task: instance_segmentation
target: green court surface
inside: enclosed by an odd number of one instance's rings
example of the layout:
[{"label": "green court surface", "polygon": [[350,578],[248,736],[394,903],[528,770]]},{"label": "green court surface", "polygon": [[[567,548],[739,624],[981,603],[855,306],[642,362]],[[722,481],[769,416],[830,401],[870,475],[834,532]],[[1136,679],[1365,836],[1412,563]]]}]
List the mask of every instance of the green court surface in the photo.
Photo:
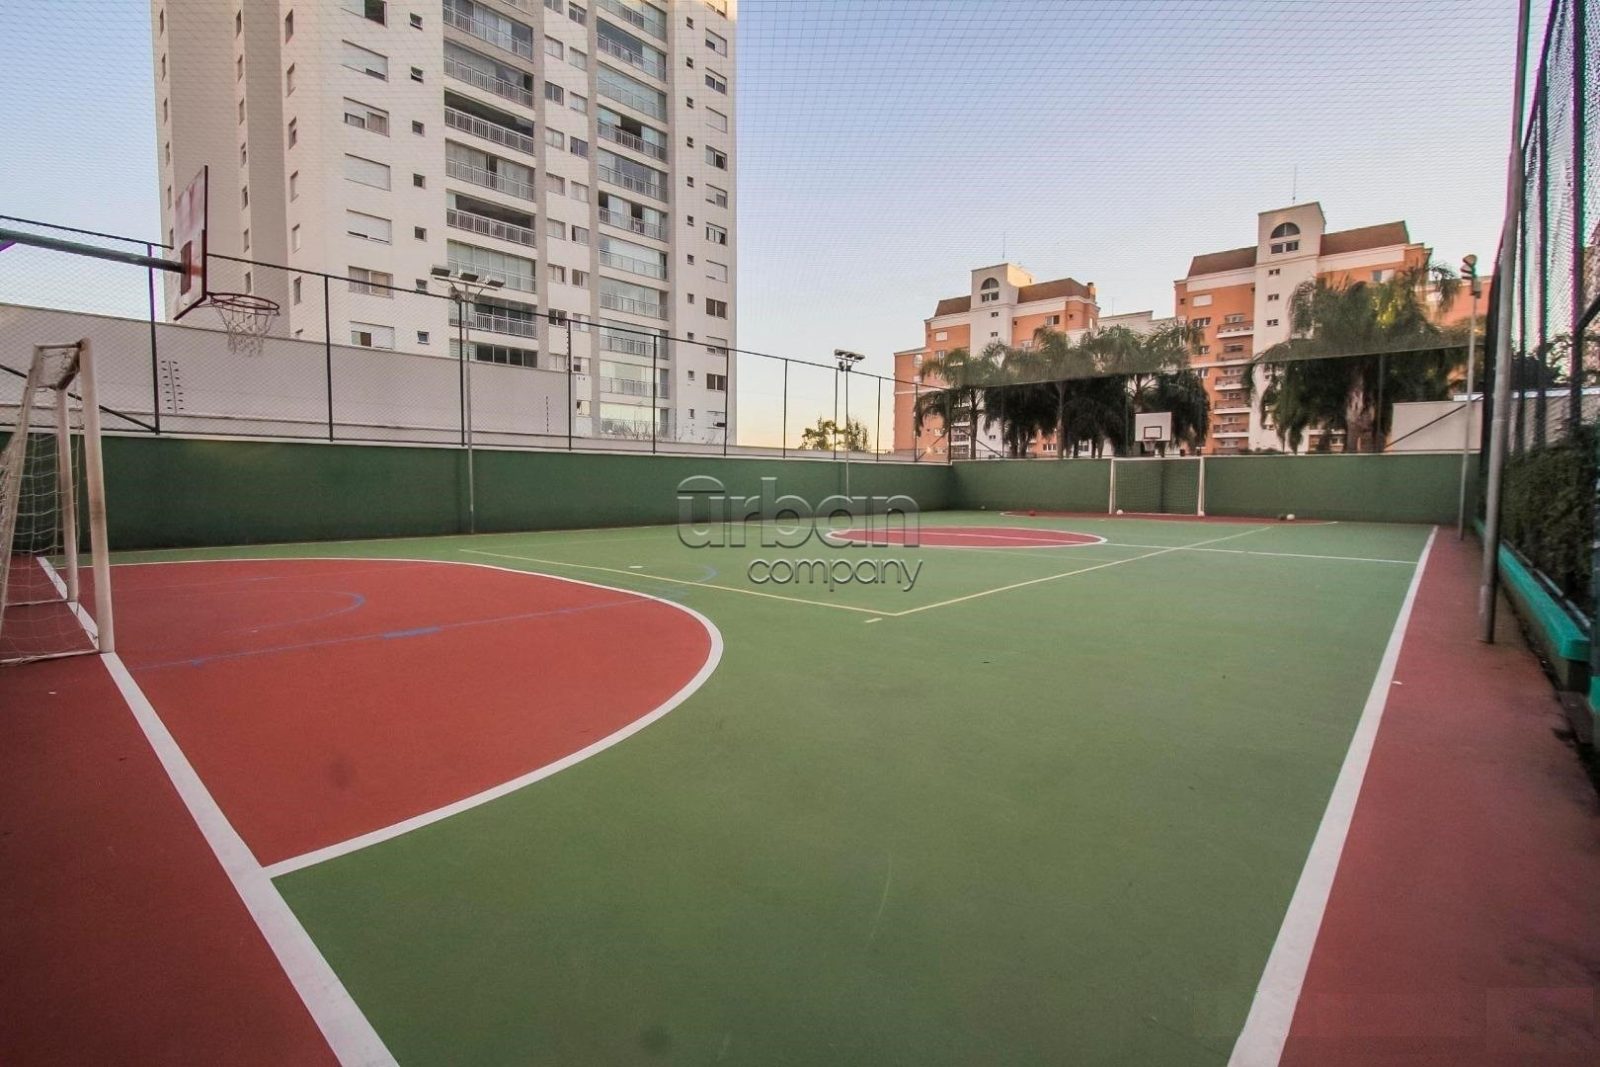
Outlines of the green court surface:
[{"label": "green court surface", "polygon": [[[530,570],[648,593],[692,607],[717,625],[725,645],[719,667],[690,699],[634,736],[527,788],[390,840],[278,877],[277,886],[400,1063],[1225,1063],[1244,1019],[1426,540],[1428,526],[1167,521],[946,512],[922,517],[925,526],[1004,526],[1080,532],[1106,541],[1060,548],[804,547],[686,548],[670,526],[132,555],[125,560],[337,555],[441,559]],[[917,586],[755,585],[748,563],[782,558],[920,559]]]}]

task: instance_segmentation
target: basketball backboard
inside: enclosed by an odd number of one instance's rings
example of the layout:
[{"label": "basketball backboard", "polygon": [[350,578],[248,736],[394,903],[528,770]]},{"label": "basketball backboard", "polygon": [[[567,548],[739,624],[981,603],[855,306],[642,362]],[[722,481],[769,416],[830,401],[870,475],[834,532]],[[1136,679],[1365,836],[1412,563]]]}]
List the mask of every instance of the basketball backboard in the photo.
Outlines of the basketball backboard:
[{"label": "basketball backboard", "polygon": [[179,196],[174,207],[174,255],[182,265],[179,281],[178,297],[174,311],[174,319],[181,318],[209,297],[207,274],[208,168],[204,166]]},{"label": "basketball backboard", "polygon": [[1172,412],[1135,413],[1135,437],[1140,443],[1156,444],[1168,442],[1171,438]]}]

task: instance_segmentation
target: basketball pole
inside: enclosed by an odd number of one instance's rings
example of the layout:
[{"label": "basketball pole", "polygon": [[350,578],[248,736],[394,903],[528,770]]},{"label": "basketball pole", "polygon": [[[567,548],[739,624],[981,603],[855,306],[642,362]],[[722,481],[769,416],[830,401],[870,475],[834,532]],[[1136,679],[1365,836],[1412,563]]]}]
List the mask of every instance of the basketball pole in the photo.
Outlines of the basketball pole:
[{"label": "basketball pole", "polygon": [[41,248],[131,265],[168,271],[174,273],[181,273],[183,268],[180,262],[155,256],[117,250],[20,231],[0,227],[0,244],[12,243]]}]

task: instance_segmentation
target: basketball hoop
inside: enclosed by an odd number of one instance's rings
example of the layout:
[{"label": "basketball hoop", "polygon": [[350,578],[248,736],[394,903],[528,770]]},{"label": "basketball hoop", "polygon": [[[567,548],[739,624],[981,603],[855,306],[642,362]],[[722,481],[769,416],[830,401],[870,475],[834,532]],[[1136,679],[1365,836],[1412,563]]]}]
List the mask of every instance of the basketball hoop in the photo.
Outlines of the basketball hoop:
[{"label": "basketball hoop", "polygon": [[280,311],[279,303],[266,298],[243,293],[212,293],[206,301],[208,305],[215,308],[222,317],[230,351],[251,356],[260,355],[272,320]]}]

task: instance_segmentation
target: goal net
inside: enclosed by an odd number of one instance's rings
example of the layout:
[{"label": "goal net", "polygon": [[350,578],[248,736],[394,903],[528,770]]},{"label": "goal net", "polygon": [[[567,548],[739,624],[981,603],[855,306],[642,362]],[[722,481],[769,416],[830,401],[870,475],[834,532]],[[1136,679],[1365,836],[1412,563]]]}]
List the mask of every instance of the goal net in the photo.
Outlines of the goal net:
[{"label": "goal net", "polygon": [[1204,457],[1169,457],[1165,458],[1113,458],[1111,486],[1112,511],[1127,514],[1171,514],[1204,515]]},{"label": "goal net", "polygon": [[111,650],[111,607],[98,415],[88,342],[35,347],[25,378],[8,377],[0,394],[0,544],[5,551],[0,569],[0,665]]}]

